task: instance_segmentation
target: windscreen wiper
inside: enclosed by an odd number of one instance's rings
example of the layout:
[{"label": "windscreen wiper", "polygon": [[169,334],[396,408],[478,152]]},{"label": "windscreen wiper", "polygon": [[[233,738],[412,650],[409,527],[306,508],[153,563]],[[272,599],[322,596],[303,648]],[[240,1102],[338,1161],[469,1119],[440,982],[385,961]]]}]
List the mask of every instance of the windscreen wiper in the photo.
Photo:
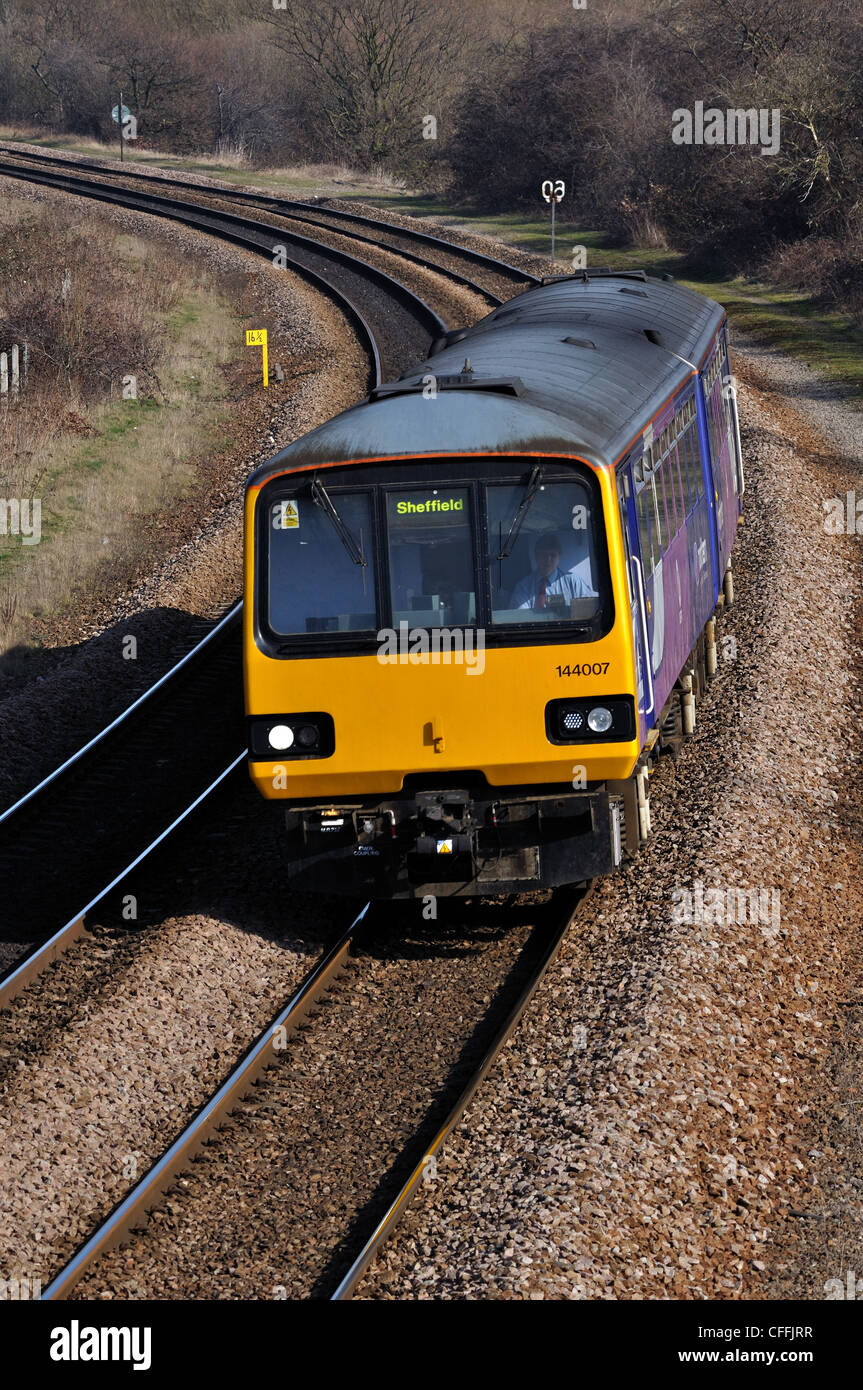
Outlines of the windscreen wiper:
[{"label": "windscreen wiper", "polygon": [[497,559],[501,561],[508,558],[511,554],[528,511],[540,486],[543,475],[542,465],[535,465],[532,470],[523,495],[514,516],[506,539],[500,547]]},{"label": "windscreen wiper", "polygon": [[[315,479],[311,485],[311,493],[313,501],[328,515],[347,552],[353,563],[365,567],[367,563],[361,548],[357,543],[352,533],[336,509],[326,490],[319,480]],[[365,583],[365,575],[362,582]]]}]

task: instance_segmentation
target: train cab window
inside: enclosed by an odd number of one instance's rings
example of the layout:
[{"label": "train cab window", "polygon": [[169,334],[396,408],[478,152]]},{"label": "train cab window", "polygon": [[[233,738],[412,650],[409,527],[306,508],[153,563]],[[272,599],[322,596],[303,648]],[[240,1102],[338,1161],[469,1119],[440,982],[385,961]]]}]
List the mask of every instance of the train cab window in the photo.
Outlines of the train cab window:
[{"label": "train cab window", "polygon": [[598,572],[590,494],[582,482],[547,480],[532,493],[522,484],[491,485],[487,491],[489,560],[493,623],[512,623],[591,620],[599,610]]},{"label": "train cab window", "polygon": [[335,515],[317,504],[307,490],[273,501],[269,510],[268,582],[266,586],[269,625],[279,636],[321,632],[377,630],[373,556],[371,502],[368,493],[327,493]]},{"label": "train cab window", "polygon": [[476,605],[470,496],[468,489],[442,486],[438,488],[411,488],[388,492],[386,499],[393,624],[405,621],[419,627],[438,627],[470,624],[476,621]]}]

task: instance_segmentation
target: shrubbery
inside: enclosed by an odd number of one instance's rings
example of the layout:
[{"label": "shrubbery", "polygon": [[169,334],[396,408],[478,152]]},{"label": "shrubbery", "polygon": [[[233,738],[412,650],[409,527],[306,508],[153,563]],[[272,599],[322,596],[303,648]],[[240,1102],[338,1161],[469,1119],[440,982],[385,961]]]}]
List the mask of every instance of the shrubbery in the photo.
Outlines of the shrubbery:
[{"label": "shrubbery", "polygon": [[4,231],[0,241],[0,341],[28,343],[31,388],[49,388],[65,399],[84,402],[110,394],[112,384],[118,391],[122,376],[133,374],[139,379],[139,392],[153,388],[155,367],[162,347],[162,334],[155,324],[153,315],[171,305],[174,289],[148,261],[136,266],[134,279],[95,225],[46,205]]},{"label": "shrubbery", "polygon": [[[229,150],[255,164],[334,162],[389,172],[489,211],[536,207],[542,180],[563,178],[569,190],[563,216],[620,240],[685,251],[693,268],[729,273],[763,266],[772,248],[783,245],[782,266],[791,264],[793,245],[807,241],[830,261],[822,276],[824,301],[859,303],[854,267],[863,232],[863,0],[800,4],[798,0],[593,0],[579,11],[558,0],[348,0],[285,0],[282,9],[260,0],[143,0],[132,9],[102,0],[7,0],[0,8],[0,118],[111,138],[110,110],[120,87],[138,122],[139,146],[197,152]],[[782,144],[772,155],[751,147],[675,144],[673,113],[698,103],[723,109],[780,111]],[[428,117],[437,121],[436,139],[422,138]]]}]

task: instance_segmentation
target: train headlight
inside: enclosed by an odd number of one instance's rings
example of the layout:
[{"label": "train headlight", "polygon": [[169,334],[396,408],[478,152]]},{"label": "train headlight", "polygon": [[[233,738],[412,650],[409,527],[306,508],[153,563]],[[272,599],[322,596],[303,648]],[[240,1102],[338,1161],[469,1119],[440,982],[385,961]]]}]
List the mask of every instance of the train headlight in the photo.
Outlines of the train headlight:
[{"label": "train headlight", "polygon": [[605,733],[611,728],[613,721],[613,717],[609,709],[600,705],[591,709],[587,717],[588,726],[593,732],[598,734]]},{"label": "train headlight", "polygon": [[249,721],[249,750],[252,760],[264,761],[327,758],[335,752],[335,730],[333,718],[326,712],[309,712],[272,714],[268,718],[252,717]]},{"label": "train headlight", "polygon": [[548,703],[545,710],[546,733],[550,742],[555,744],[605,742],[628,742],[636,737],[636,720],[634,700],[631,695],[601,697],[576,697],[553,700]]}]

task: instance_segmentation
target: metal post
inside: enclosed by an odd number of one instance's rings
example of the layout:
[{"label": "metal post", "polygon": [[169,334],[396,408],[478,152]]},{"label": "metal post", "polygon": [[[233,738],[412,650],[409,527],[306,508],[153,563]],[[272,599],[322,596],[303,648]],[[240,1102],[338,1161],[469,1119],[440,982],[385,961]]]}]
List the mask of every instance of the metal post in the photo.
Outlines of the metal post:
[{"label": "metal post", "polygon": [[13,396],[17,396],[19,389],[19,346],[16,344],[11,347],[11,388]]},{"label": "metal post", "polygon": [[123,126],[123,94],[121,89],[119,95],[119,108],[118,112],[119,118],[118,124],[119,128],[120,152],[120,157],[121,163],[124,159]]},{"label": "metal post", "polygon": [[556,204],[557,200],[553,193],[552,198],[552,217],[551,240],[551,258],[553,262],[555,258],[555,222]]},{"label": "metal post", "polygon": [[7,353],[0,353],[0,394],[6,395],[8,391],[8,358]]}]

